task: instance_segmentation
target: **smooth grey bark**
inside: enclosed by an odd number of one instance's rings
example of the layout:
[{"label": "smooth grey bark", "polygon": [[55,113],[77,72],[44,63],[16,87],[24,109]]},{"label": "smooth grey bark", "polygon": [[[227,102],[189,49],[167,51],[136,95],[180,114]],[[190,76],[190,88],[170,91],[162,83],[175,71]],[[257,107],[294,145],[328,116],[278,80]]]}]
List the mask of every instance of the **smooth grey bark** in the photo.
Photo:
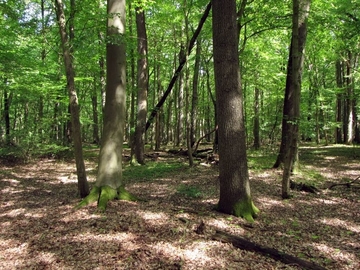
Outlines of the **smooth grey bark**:
[{"label": "smooth grey bark", "polygon": [[252,202],[250,188],[247,160],[245,130],[243,108],[243,101],[241,85],[238,52],[238,43],[236,13],[236,0],[229,1],[213,0],[213,40],[214,62],[218,131],[219,141],[219,161],[220,197],[218,205],[218,210],[222,212],[244,217],[247,221],[252,221],[258,211]]},{"label": "smooth grey bark", "polygon": [[[62,0],[56,0],[55,4],[58,23],[61,40],[63,55],[63,59],[65,66],[66,75],[67,81],[67,86],[69,98],[69,105],[71,117],[72,133],[71,133],[73,141],[77,173],[78,183],[78,189],[80,197],[86,197],[89,193],[89,188],[86,175],[85,165],[83,157],[82,146],[81,128],[80,119],[80,113],[77,94],[75,87],[75,74],[73,65],[73,61],[68,36],[66,29],[66,21],[63,6]],[[73,28],[71,31],[70,37],[74,35]]]},{"label": "smooth grey bark", "polygon": [[122,154],[125,123],[126,87],[126,74],[125,35],[125,0],[108,0],[107,10],[109,15],[107,29],[108,42],[106,46],[106,97],[104,115],[104,122],[102,144],[101,144],[97,177],[95,185],[99,187],[107,186],[113,189],[117,189],[123,184],[122,179]]}]

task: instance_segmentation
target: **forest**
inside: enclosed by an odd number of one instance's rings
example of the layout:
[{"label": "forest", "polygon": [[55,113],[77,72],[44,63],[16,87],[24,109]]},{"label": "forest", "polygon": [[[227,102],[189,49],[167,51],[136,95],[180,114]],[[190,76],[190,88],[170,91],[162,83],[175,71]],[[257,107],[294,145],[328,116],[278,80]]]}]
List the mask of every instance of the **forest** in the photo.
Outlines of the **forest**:
[{"label": "forest", "polygon": [[352,0],[284,0],[165,0],[97,0],[0,0],[0,217],[0,269],[360,269],[360,121],[359,116],[360,2]]}]

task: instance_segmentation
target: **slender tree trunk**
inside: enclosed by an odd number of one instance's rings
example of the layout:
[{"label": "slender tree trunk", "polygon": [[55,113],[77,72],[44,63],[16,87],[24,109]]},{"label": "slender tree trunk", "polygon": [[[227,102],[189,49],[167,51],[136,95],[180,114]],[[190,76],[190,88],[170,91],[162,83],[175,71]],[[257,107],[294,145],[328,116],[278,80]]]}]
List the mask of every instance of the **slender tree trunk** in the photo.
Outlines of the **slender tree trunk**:
[{"label": "slender tree trunk", "polygon": [[137,7],[136,10],[136,20],[137,30],[138,46],[138,50],[137,77],[137,85],[138,89],[137,102],[137,121],[135,131],[135,154],[138,164],[145,164],[144,152],[145,152],[144,140],[143,135],[144,137],[145,130],[147,111],[147,104],[148,82],[148,78],[147,43],[147,37],[145,19],[145,13],[141,8]]},{"label": "slender tree trunk", "polygon": [[[297,129],[299,119],[291,119],[296,116],[294,113],[294,107],[297,101],[299,101],[300,97],[297,93],[301,89],[296,89],[297,85],[301,85],[301,75],[304,58],[304,53],[307,31],[306,22],[310,7],[310,0],[294,0],[297,7],[301,8],[301,12],[297,11],[297,14],[302,17],[296,21],[298,21],[298,25],[293,27],[293,31],[296,31],[295,38],[297,38],[298,42],[293,42],[294,37],[292,37],[288,61],[286,82],[284,104],[283,110],[282,131],[280,150],[273,168],[277,168],[284,163],[286,154],[290,147],[291,141],[289,137],[293,131],[294,123]],[[299,70],[299,83],[295,84],[292,73],[295,69]],[[294,46],[297,51],[298,52],[294,53]],[[293,63],[294,59],[298,63]]]},{"label": "slender tree trunk", "polygon": [[345,139],[347,144],[352,144],[355,135],[355,131],[354,110],[354,94],[352,78],[352,54],[349,50],[348,54],[348,58],[346,62],[346,89],[347,91],[346,96],[347,94],[346,101],[346,121],[345,123],[347,127],[346,129],[347,131],[347,135]]},{"label": "slender tree trunk", "polygon": [[99,135],[99,127],[98,114],[98,110],[97,91],[97,87],[96,80],[94,80],[94,83],[93,90],[91,98],[92,102],[93,120],[93,125],[92,123],[93,131],[93,143],[95,144],[99,144],[100,140]]},{"label": "slender tree trunk", "polygon": [[190,119],[190,137],[191,147],[193,146],[196,141],[196,124],[198,117],[198,88],[200,64],[201,56],[201,38],[198,38],[196,47],[196,51],[194,69],[193,79],[192,96],[191,110]]},{"label": "slender tree trunk", "polygon": [[288,67],[288,75],[287,82],[291,83],[286,85],[286,92],[289,92],[288,109],[284,114],[284,119],[286,122],[288,134],[286,134],[287,140],[287,146],[284,151],[284,166],[282,184],[282,198],[286,199],[290,197],[290,175],[295,161],[297,157],[298,141],[299,133],[298,135],[300,116],[300,106],[301,84],[301,79],[305,45],[307,32],[306,27],[306,22],[310,7],[310,0],[293,0],[293,23],[291,47],[290,51],[289,60],[291,59],[291,63]]},{"label": "slender tree trunk", "polygon": [[219,139],[219,152],[220,160],[219,169],[220,173],[219,177],[220,181],[220,197],[218,207],[219,211],[237,216],[242,216],[247,220],[252,221],[258,210],[254,205],[251,198],[247,160],[244,117],[239,65],[236,13],[236,0],[229,1],[213,0],[213,33],[214,61],[216,96]]},{"label": "slender tree trunk", "polygon": [[343,116],[342,118],[343,109],[342,111],[343,103],[343,95],[342,91],[343,87],[342,68],[342,65],[340,61],[341,60],[336,61],[336,81],[338,89],[338,93],[336,95],[336,121],[339,125],[340,126],[336,127],[335,134],[335,143],[342,143],[343,141],[342,122]]},{"label": "slender tree trunk", "polygon": [[66,23],[62,0],[56,0],[56,11],[59,27],[62,45],[63,53],[63,57],[65,66],[67,82],[67,86],[70,102],[70,106],[72,129],[72,135],[74,146],[76,164],[78,181],[78,190],[81,197],[86,197],[89,193],[89,188],[86,175],[84,159],[83,160],[82,146],[81,129],[79,107],[77,95],[75,88],[75,80],[74,82],[75,75],[73,65],[72,54],[71,56],[70,46],[66,30]]},{"label": "slender tree trunk", "polygon": [[254,141],[253,146],[255,150],[258,150],[260,147],[260,109],[259,105],[260,97],[260,90],[256,85],[255,89],[254,98],[254,122],[253,131]]},{"label": "slender tree trunk", "polygon": [[4,110],[5,128],[5,139],[6,145],[10,145],[11,144],[10,129],[10,108],[12,93],[10,94],[8,93],[7,86],[7,78],[5,78],[4,81]]}]

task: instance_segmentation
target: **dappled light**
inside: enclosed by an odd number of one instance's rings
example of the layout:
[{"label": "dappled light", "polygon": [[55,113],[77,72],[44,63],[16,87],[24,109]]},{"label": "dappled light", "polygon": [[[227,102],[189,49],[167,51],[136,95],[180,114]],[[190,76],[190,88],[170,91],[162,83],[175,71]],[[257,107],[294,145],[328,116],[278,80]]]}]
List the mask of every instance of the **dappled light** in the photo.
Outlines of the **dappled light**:
[{"label": "dappled light", "polygon": [[[359,248],[358,236],[360,232],[359,219],[359,190],[342,186],[328,190],[329,184],[344,180],[338,176],[354,179],[358,161],[346,157],[345,152],[339,152],[343,157],[333,155],[338,162],[324,168],[326,151],[317,156],[318,148],[300,149],[303,157],[301,172],[293,177],[295,181],[302,181],[316,185],[321,190],[316,194],[292,190],[294,197],[287,200],[281,200],[281,171],[262,167],[267,160],[261,155],[248,155],[254,167],[249,173],[253,200],[261,211],[254,223],[250,224],[243,219],[216,212],[219,190],[218,169],[216,165],[188,168],[181,158],[157,152],[160,158],[143,166],[130,166],[124,163],[124,173],[129,191],[139,197],[141,201],[110,201],[105,213],[97,212],[96,203],[75,211],[79,199],[76,195],[76,178],[74,165],[65,161],[41,160],[13,167],[0,166],[0,193],[0,269],[37,269],[41,268],[58,269],[79,269],[84,266],[88,269],[99,267],[103,269],[141,269],[141,265],[146,265],[148,269],[268,269],[298,269],[295,265],[286,266],[282,263],[256,253],[243,250],[212,239],[218,229],[304,259],[314,261],[328,269],[355,269],[360,262],[357,255]],[[85,162],[92,172],[96,169],[96,160]],[[95,178],[90,176],[92,186]]]}]

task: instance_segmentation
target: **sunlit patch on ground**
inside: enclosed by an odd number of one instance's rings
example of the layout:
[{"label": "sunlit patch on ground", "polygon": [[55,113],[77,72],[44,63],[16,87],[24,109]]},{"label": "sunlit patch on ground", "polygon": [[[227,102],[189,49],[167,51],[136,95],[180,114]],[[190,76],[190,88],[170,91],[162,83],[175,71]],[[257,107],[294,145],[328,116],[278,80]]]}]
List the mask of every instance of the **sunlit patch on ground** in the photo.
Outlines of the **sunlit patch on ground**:
[{"label": "sunlit patch on ground", "polygon": [[[219,195],[218,170],[214,165],[209,167],[199,166],[190,170],[182,168],[167,175],[159,175],[153,178],[129,179],[127,189],[144,200],[136,202],[110,201],[105,213],[98,212],[95,203],[79,210],[73,209],[81,199],[77,197],[75,163],[43,159],[33,163],[10,167],[2,166],[0,172],[0,269],[185,269],[299,269],[295,266],[286,266],[258,253],[250,252],[235,248],[231,245],[212,240],[215,230],[221,230],[308,260],[315,261],[330,270],[355,270],[360,263],[359,252],[360,248],[359,193],[344,186],[328,190],[328,184],[356,178],[359,171],[359,162],[345,156],[327,155],[326,149],[301,149],[321,152],[319,158],[312,157],[308,163],[303,162],[304,174],[300,176],[306,179],[306,170],[313,171],[322,191],[317,195],[293,191],[294,199],[281,200],[281,170],[251,170],[251,187],[255,205],[260,208],[259,216],[253,224],[249,224],[242,219],[223,214],[214,210]],[[86,161],[90,182],[95,180],[96,162]],[[188,188],[196,188],[199,196],[192,196],[178,190],[182,185]],[[196,231],[201,221],[206,225],[202,234]],[[145,172],[156,172],[156,165]]]}]

